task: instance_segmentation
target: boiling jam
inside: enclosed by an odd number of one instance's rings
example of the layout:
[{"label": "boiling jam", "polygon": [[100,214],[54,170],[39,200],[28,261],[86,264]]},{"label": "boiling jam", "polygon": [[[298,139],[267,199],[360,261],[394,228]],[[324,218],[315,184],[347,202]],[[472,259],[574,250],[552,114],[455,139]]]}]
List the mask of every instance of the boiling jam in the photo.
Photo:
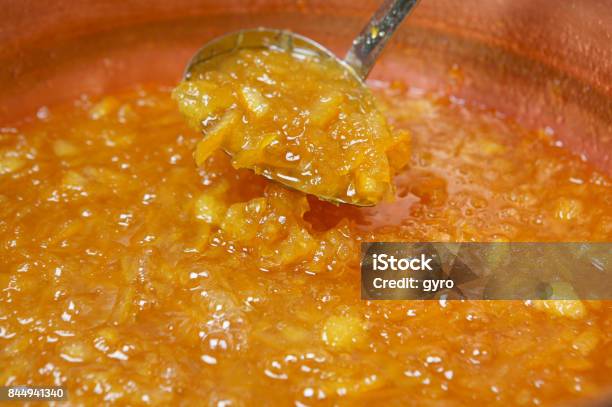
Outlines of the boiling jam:
[{"label": "boiling jam", "polygon": [[401,84],[380,84],[374,95],[392,128],[413,134],[410,164],[395,177],[395,200],[368,208],[337,206],[286,188],[244,169],[235,169],[229,156],[217,150],[196,167],[192,154],[203,135],[187,126],[168,90],[149,88],[39,110],[38,116],[0,130],[0,385],[66,385],[70,404],[231,405],[363,405],[379,403],[418,405],[547,405],[599,396],[609,387],[612,370],[612,302],[577,301],[524,302],[498,301],[360,301],[359,248],[360,241],[609,241],[612,235],[611,180],[560,147],[551,130],[527,131],[498,113],[472,108],[443,96],[425,95]]}]

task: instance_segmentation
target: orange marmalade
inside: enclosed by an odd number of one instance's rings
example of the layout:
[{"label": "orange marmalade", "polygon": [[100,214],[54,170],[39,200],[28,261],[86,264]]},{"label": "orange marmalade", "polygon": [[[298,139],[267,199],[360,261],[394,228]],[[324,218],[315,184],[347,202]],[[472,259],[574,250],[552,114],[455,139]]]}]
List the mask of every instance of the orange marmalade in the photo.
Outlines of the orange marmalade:
[{"label": "orange marmalade", "polygon": [[379,110],[371,93],[350,71],[330,58],[306,57],[281,50],[250,50],[246,49],[216,57],[199,64],[191,78],[178,85],[173,94],[181,111],[194,129],[203,130],[204,138],[198,143],[195,155],[196,163],[200,166],[217,148],[222,148],[233,156],[232,165],[237,168],[251,168],[256,172],[298,190],[331,200],[371,206],[392,195],[391,176],[409,161],[410,153],[409,134],[405,131],[391,131]]},{"label": "orange marmalade", "polygon": [[499,405],[537,406],[598,397],[608,389],[612,375],[612,302],[562,301],[535,302],[501,301],[360,301],[359,250],[360,241],[609,241],[612,236],[612,189],[611,180],[559,146],[550,130],[529,132],[496,113],[467,107],[444,97],[422,95],[398,83],[375,90],[377,102],[393,128],[413,134],[410,165],[395,177],[395,201],[366,208],[333,205],[287,189],[246,169],[235,169],[229,157],[216,150],[197,168],[191,155],[203,136],[186,126],[167,90],[148,88],[92,100],[84,97],[67,106],[41,108],[37,117],[0,129],[0,385],[64,385],[71,404],[254,406],[258,405],[433,405],[456,406]]}]

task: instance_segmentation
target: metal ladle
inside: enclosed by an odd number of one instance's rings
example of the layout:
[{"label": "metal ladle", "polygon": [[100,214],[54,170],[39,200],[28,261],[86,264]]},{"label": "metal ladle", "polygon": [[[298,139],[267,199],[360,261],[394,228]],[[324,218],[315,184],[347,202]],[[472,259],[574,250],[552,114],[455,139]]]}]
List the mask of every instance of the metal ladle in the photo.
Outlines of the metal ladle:
[{"label": "metal ladle", "polygon": [[[364,87],[366,78],[376,62],[378,56],[403,20],[416,5],[419,0],[385,0],[378,10],[373,14],[368,23],[354,40],[350,49],[343,60],[335,56],[331,51],[312,39],[284,30],[262,28],[241,30],[224,35],[209,42],[196,53],[189,62],[184,73],[184,79],[189,80],[196,71],[196,67],[202,63],[212,58],[246,48],[255,49],[277,49],[309,56],[332,59],[344,69],[350,72]],[[355,201],[347,202],[336,197],[318,197],[322,199],[337,203],[347,203],[360,206],[368,205]],[[294,188],[291,184],[286,186]]]}]

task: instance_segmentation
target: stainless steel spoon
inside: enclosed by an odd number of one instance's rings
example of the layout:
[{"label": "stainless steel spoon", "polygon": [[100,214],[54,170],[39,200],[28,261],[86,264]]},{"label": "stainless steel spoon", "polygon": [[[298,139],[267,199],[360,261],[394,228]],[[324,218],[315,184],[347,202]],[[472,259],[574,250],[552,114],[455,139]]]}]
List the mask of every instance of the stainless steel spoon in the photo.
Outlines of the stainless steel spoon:
[{"label": "stainless steel spoon", "polygon": [[[353,41],[350,49],[342,61],[329,50],[312,39],[284,30],[262,28],[242,30],[230,33],[209,42],[196,53],[189,62],[184,73],[184,79],[189,80],[195,72],[198,65],[212,58],[246,48],[255,49],[279,49],[294,53],[332,59],[353,75],[365,86],[364,82],[384,47],[403,20],[416,5],[419,0],[385,0],[356,38]],[[355,201],[347,202],[336,197],[318,197],[322,199],[337,203],[347,203],[360,206],[372,205]]]}]

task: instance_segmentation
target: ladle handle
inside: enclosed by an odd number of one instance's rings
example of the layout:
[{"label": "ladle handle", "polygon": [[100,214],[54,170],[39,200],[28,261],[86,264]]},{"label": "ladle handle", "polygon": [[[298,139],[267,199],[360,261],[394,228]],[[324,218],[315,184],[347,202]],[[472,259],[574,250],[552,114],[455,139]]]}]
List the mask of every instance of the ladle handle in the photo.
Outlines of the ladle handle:
[{"label": "ladle handle", "polygon": [[351,66],[362,79],[366,78],[376,62],[378,56],[386,44],[405,17],[414,7],[418,2],[418,0],[385,0],[381,6],[374,14],[368,23],[354,40],[351,48],[344,59],[347,64]]}]

